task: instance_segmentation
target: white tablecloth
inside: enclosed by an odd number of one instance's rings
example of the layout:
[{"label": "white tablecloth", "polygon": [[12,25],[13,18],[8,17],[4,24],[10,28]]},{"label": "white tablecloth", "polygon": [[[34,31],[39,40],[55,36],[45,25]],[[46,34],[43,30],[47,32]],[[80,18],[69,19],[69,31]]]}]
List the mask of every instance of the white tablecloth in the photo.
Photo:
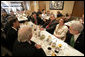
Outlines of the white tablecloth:
[{"label": "white tablecloth", "polygon": [[[58,44],[62,44],[62,48],[60,49],[62,49],[59,54],[55,54],[58,56],[84,56],[84,54],[83,54],[70,46],[66,43],[60,40],[46,31],[41,31],[41,34],[45,35],[45,39],[44,40],[40,40],[39,37],[35,38],[36,37],[32,37],[32,39],[30,39],[38,44],[40,44],[45,52],[47,56],[52,56],[50,55],[52,54],[49,55],[48,50],[47,48],[52,46],[47,43],[49,42],[46,42],[46,40],[50,34],[51,38],[52,36],[52,42],[55,42],[57,39],[56,46],[58,46]],[[55,48],[52,48],[52,49],[54,53]]]},{"label": "white tablecloth", "polygon": [[[18,14],[16,15],[18,19],[18,21],[24,21],[28,20],[26,16],[26,14]],[[21,19],[21,17],[22,17],[22,18]]]},{"label": "white tablecloth", "polygon": [[21,18],[18,18],[18,21],[24,21],[29,20],[25,17]]}]

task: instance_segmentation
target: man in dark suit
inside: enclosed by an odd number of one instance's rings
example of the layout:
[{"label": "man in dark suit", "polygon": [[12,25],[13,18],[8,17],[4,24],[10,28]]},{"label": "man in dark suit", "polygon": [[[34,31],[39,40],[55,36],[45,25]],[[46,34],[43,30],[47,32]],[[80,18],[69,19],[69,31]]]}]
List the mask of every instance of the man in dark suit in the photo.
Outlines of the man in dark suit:
[{"label": "man in dark suit", "polygon": [[38,17],[40,13],[43,13],[39,10],[41,9],[38,9],[37,14]]},{"label": "man in dark suit", "polygon": [[10,21],[11,27],[7,32],[7,39],[6,37],[7,44],[7,48],[11,51],[12,51],[14,43],[17,38],[19,25],[18,19],[15,17]]},{"label": "man in dark suit", "polygon": [[83,53],[84,53],[84,36],[83,25],[80,23],[76,21],[74,24],[73,22],[69,28],[69,32],[67,34],[66,40],[64,41],[76,49]]},{"label": "man in dark suit", "polygon": [[57,17],[62,17],[63,16],[62,13],[61,14],[59,10],[57,13]]},{"label": "man in dark suit", "polygon": [[42,15],[42,13],[38,13],[37,19],[38,21],[38,25],[42,25],[46,23],[41,19]]},{"label": "man in dark suit", "polygon": [[[48,23],[44,25],[42,25],[46,28],[46,32],[47,31],[52,34],[53,34],[54,30],[55,30],[56,26],[58,23],[55,18],[54,15],[51,15],[49,21],[46,22]],[[46,27],[44,26],[46,25]]]},{"label": "man in dark suit", "polygon": [[34,24],[38,25],[38,22],[36,12],[33,12],[31,16],[30,22],[31,20]]},{"label": "man in dark suit", "polygon": [[8,15],[6,24],[4,28],[5,34],[7,34],[7,31],[11,28],[11,24],[10,21],[15,17],[13,16],[9,16]]}]

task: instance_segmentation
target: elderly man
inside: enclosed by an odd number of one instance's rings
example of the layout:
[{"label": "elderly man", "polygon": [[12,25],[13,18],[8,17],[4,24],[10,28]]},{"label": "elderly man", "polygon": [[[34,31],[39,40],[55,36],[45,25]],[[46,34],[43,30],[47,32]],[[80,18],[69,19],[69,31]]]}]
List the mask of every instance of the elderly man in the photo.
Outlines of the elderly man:
[{"label": "elderly man", "polygon": [[70,35],[69,33],[67,33],[67,37],[65,41],[66,42],[71,45],[71,46],[75,48],[81,52],[83,53],[84,51],[84,32],[82,32],[83,30],[83,26],[80,22],[76,21],[77,22],[72,23],[69,28]]},{"label": "elderly man", "polygon": [[16,56],[45,56],[45,54],[43,50],[42,50],[40,45],[37,44],[30,40],[32,37],[32,28],[31,28],[27,26],[26,27],[20,28],[18,34],[18,38],[16,42],[15,43],[13,51],[13,55]]},{"label": "elderly man", "polygon": [[49,20],[42,26],[46,28],[46,32],[47,31],[52,34],[53,34],[54,30],[55,30],[56,26],[58,23],[56,20],[54,15],[53,14],[51,15],[50,16]]}]

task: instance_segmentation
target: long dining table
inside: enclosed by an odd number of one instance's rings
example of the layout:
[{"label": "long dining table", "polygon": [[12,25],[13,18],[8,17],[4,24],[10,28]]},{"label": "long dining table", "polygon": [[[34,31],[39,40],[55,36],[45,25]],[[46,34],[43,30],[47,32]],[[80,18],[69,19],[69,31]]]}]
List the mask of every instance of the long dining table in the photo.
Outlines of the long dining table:
[{"label": "long dining table", "polygon": [[[38,44],[40,44],[42,48],[48,57],[49,56],[84,56],[84,54],[75,49],[63,41],[57,38],[53,35],[47,32],[46,29],[42,30],[40,30],[40,26],[36,25],[31,22],[26,22],[28,23],[22,24],[20,26],[21,28],[25,26],[29,26],[32,27],[33,31],[33,36],[31,40]],[[67,22],[66,25],[71,24],[73,21],[69,22]],[[33,30],[36,29],[36,31]],[[49,50],[49,48],[50,48],[50,49]]]}]

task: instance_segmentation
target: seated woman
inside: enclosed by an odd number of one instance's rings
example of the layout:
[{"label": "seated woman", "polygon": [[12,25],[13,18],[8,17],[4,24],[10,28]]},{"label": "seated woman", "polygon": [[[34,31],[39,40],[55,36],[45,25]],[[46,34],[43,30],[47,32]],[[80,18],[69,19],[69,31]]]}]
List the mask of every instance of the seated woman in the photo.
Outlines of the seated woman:
[{"label": "seated woman", "polygon": [[4,28],[5,34],[7,34],[7,32],[11,27],[10,21],[15,17],[13,16],[9,16],[8,15],[6,24]]},{"label": "seated woman", "polygon": [[52,34],[53,34],[54,31],[58,22],[56,20],[54,15],[52,15],[54,14],[50,15],[50,18],[48,22],[47,20],[47,26],[44,28],[46,28],[46,32],[47,31]]},{"label": "seated woman", "polygon": [[20,28],[18,33],[18,37],[17,42],[16,40],[14,45],[13,52],[13,56],[46,56],[40,45],[37,44],[32,41],[31,42],[32,34],[32,28],[31,28],[27,26],[26,27]]},{"label": "seated woman", "polygon": [[56,28],[54,32],[54,36],[55,36],[60,39],[64,41],[65,41],[66,37],[66,34],[68,30],[68,27],[64,25],[64,21],[65,20],[61,19],[60,18],[59,23],[56,27]]}]

